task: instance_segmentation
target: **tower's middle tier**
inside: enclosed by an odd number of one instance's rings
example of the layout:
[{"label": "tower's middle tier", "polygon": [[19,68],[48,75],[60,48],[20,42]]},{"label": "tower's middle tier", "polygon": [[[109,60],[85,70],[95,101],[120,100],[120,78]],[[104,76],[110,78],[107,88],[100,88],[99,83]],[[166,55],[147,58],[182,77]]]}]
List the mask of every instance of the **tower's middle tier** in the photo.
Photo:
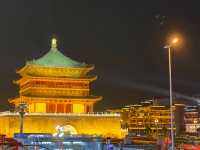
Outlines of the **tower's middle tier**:
[{"label": "tower's middle tier", "polygon": [[90,90],[89,86],[90,82],[96,79],[96,77],[92,77],[76,78],[56,78],[38,77],[24,77],[16,82],[19,84],[20,92],[19,92],[21,96],[49,96],[54,97],[73,96],[89,96],[90,94]]}]

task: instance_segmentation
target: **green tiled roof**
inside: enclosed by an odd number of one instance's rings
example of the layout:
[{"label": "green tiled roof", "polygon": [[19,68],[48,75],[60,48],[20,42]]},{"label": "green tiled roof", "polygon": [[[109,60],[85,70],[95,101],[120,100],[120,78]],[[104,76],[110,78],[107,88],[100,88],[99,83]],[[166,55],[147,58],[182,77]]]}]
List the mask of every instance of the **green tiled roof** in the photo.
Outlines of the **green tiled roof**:
[{"label": "green tiled roof", "polygon": [[78,68],[88,66],[84,63],[81,63],[71,59],[71,58],[68,57],[64,55],[56,48],[51,48],[45,55],[37,59],[31,60],[33,61],[28,61],[27,64],[37,65],[47,67],[57,67],[74,68]]}]

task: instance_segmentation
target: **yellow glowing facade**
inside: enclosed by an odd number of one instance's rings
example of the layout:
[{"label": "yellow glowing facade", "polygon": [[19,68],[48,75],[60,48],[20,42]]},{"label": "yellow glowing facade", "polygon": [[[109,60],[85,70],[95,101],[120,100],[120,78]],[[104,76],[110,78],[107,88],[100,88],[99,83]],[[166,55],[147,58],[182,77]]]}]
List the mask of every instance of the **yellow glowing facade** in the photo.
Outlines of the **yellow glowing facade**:
[{"label": "yellow glowing facade", "polygon": [[[75,113],[58,113],[60,114],[54,113],[26,113],[25,117],[24,118],[24,133],[48,133],[53,134],[56,132],[56,128],[58,125],[63,127],[67,126],[71,126],[75,129],[78,134],[87,135],[100,135],[106,137],[115,137],[120,138],[124,136],[121,129],[120,120],[120,115],[118,114],[99,114],[93,113],[89,114],[79,113],[81,114]],[[0,134],[5,134],[10,137],[12,137],[14,133],[19,133],[19,117],[18,113],[9,113],[5,112],[0,114]]]},{"label": "yellow glowing facade", "polygon": [[24,67],[16,72],[22,77],[14,83],[18,84],[20,89],[18,98],[12,99],[9,101],[17,107],[20,104],[24,103],[28,105],[28,112],[36,112],[59,113],[84,113],[93,112],[93,106],[97,101],[101,100],[101,96],[94,96],[90,95],[90,83],[95,80],[96,80],[96,76],[90,76],[86,74],[94,68],[94,65],[89,65],[83,64],[76,62],[65,56],[57,50],[55,38],[52,41],[52,47],[50,51],[45,55],[37,60],[32,61],[27,63]]},{"label": "yellow glowing facade", "polygon": [[[165,106],[156,104],[150,104],[146,105],[131,105],[126,107],[121,110],[123,121],[123,128],[127,128],[129,131],[130,132],[141,133],[145,133],[151,131],[151,132],[156,134],[161,133],[166,131],[163,130],[168,130],[169,132],[171,128],[170,121],[171,116],[170,113],[170,109]],[[173,129],[176,130],[176,128]],[[175,106],[174,109],[175,111]],[[174,122],[175,124],[175,119]]]},{"label": "yellow glowing facade", "polygon": [[[16,108],[21,104],[26,104],[28,105],[24,119],[24,133],[49,133],[54,134],[56,131],[56,126],[72,127],[78,134],[95,135],[101,135],[107,137],[116,137],[120,138],[124,136],[121,129],[121,116],[118,114],[97,113],[93,112],[93,105],[103,98],[100,96],[92,96],[90,90],[90,83],[98,77],[88,75],[89,72],[94,69],[94,65],[89,65],[77,62],[68,57],[64,56],[57,48],[56,40],[53,38],[51,48],[49,52],[40,58],[38,59],[27,62],[25,66],[16,72],[22,77],[15,82],[19,87],[19,97],[9,100],[10,103],[14,104]],[[12,112],[0,113],[0,134],[5,134],[12,137],[14,133],[19,133],[19,123],[20,121],[18,112],[10,113]]]}]

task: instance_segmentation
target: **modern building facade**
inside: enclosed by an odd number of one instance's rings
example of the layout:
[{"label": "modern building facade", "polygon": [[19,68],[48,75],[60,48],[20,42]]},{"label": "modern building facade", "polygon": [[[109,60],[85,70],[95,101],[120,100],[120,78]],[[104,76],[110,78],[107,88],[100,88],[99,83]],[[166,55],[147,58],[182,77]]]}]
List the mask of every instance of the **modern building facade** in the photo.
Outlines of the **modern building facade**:
[{"label": "modern building facade", "polygon": [[[138,104],[130,105],[127,106],[121,109],[107,110],[110,112],[116,112],[121,113],[122,119],[122,128],[124,129],[128,129],[129,133],[144,134],[146,134],[150,132],[155,134],[159,134],[170,130],[171,125],[170,124],[170,111],[169,107],[164,106],[154,102],[154,100],[148,100]],[[198,105],[192,106],[187,105],[178,103],[180,104],[174,104],[173,108],[174,112],[173,111],[174,117],[174,127],[175,133],[176,135],[193,134],[199,134],[197,130],[200,126],[200,112],[199,107]]]},{"label": "modern building facade", "polygon": [[190,134],[194,134],[197,133],[197,129],[200,128],[199,112],[199,107],[197,106],[187,106],[186,105],[184,114],[185,128],[185,132]]},{"label": "modern building facade", "polygon": [[180,135],[185,133],[185,127],[184,114],[185,104],[180,104],[180,103],[178,104],[174,104],[175,109],[174,116],[176,131],[176,135]]},{"label": "modern building facade", "polygon": [[[123,122],[122,123],[122,128],[127,129],[128,129],[129,133],[142,134],[155,134],[153,135],[165,134],[169,133],[170,129],[171,129],[170,118],[170,108],[160,104],[153,100],[148,100],[146,101],[139,103],[141,104],[130,105],[125,107],[120,110],[122,117]],[[184,131],[184,105],[182,104],[176,104],[173,106],[174,116],[174,128],[173,128],[176,134],[181,134],[182,131]],[[117,111],[112,111],[114,112],[118,111],[116,110]]]},{"label": "modern building facade", "polygon": [[127,119],[128,117],[127,123],[125,120],[125,125],[128,129],[130,133],[135,133],[139,134],[151,132],[150,133],[158,134],[162,132],[166,132],[163,130],[170,130],[171,126],[170,125],[170,110],[166,107],[162,105],[156,105],[152,103],[146,101],[146,105],[142,104],[136,105],[132,105],[128,106],[125,108],[123,108],[123,113],[127,114],[128,115]]}]

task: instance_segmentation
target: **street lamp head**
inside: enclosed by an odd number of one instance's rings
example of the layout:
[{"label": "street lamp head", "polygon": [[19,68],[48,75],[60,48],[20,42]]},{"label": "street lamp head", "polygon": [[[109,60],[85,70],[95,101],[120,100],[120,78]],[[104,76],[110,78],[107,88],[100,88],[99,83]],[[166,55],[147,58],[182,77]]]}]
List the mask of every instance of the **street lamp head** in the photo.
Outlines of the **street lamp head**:
[{"label": "street lamp head", "polygon": [[177,45],[179,42],[179,38],[175,37],[169,41],[167,45],[164,46],[164,48],[170,48]]},{"label": "street lamp head", "polygon": [[171,45],[173,45],[179,42],[179,40],[176,36],[175,39],[174,37],[171,43]]},{"label": "street lamp head", "polygon": [[182,35],[178,33],[174,33],[172,34],[171,34],[168,36],[166,45],[163,47],[168,49],[169,48],[171,48],[182,45],[181,43],[183,42]]}]

